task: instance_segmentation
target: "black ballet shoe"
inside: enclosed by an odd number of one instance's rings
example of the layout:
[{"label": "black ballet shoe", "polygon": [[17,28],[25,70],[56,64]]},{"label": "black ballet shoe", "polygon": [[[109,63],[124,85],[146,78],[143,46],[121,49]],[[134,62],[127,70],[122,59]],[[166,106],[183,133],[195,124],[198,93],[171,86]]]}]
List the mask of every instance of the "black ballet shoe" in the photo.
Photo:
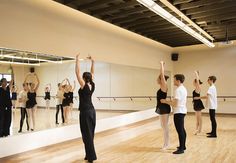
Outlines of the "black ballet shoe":
[{"label": "black ballet shoe", "polygon": [[174,150],[173,154],[183,154],[184,152],[184,150],[179,150],[179,149],[175,151]]},{"label": "black ballet shoe", "polygon": [[31,129],[31,131],[34,131],[34,129]]},{"label": "black ballet shoe", "polygon": [[[179,148],[181,147],[177,147],[177,150],[181,149]],[[186,148],[185,146],[183,150],[186,150]]]},{"label": "black ballet shoe", "polygon": [[212,132],[207,132],[209,133],[205,133],[208,135],[212,135]]},{"label": "black ballet shoe", "polygon": [[207,138],[217,138],[217,136],[215,135],[208,135]]},{"label": "black ballet shoe", "polygon": [[84,160],[88,160],[86,156],[85,156]]},{"label": "black ballet shoe", "polygon": [[19,133],[23,132],[22,131],[21,128],[18,132]]}]

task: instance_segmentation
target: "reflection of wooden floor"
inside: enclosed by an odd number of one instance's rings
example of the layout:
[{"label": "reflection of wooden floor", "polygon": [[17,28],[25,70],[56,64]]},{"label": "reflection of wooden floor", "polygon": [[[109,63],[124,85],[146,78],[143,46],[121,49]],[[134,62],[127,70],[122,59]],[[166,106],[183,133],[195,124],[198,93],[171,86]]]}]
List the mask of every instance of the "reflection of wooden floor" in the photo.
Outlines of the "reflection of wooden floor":
[{"label": "reflection of wooden floor", "polygon": [[[58,119],[58,120],[60,124],[58,125],[55,124],[55,118],[56,110],[54,109],[44,110],[46,109],[37,109],[36,114],[36,131],[52,128],[63,126],[65,125],[76,124],[78,123],[78,119],[79,113],[77,109],[73,109],[73,110],[69,116],[69,123],[67,124],[62,124],[61,117],[61,112],[59,112]],[[97,110],[96,112],[97,118],[98,119],[106,118],[124,114],[127,113],[131,112],[129,111],[101,111]],[[20,109],[16,109],[13,113],[13,125],[12,129],[13,135],[15,135],[19,134],[18,132],[20,124]],[[27,133],[26,127],[27,128],[26,124],[24,121],[23,132],[21,133]]]},{"label": "reflection of wooden floor", "polygon": [[[204,162],[208,163],[217,162],[221,163],[223,162],[230,163],[235,162],[236,158],[235,152],[236,150],[236,141],[235,137],[236,133],[235,117],[231,116],[217,116],[218,128],[218,139],[212,139],[206,138],[205,133],[197,136],[193,135],[195,123],[195,119],[193,115],[188,115],[185,122],[187,133],[187,149],[185,153],[181,155],[173,155],[172,152],[178,144],[176,132],[172,123],[170,125],[171,131],[170,138],[171,136],[171,149],[167,151],[161,151],[162,143],[162,134],[159,123],[158,118],[154,118],[131,125],[96,134],[95,142],[98,158],[97,163],[156,163],[163,162],[167,163],[178,162],[200,162],[200,163]],[[81,139],[78,139],[54,145],[23,153],[0,160],[0,162],[9,163],[22,162],[36,163],[40,162],[49,163],[56,163],[60,162],[67,163],[83,163],[84,151]],[[203,131],[204,133],[209,131],[210,126],[209,117],[204,115],[203,120],[204,124]],[[170,121],[172,122],[172,116]],[[23,140],[27,142],[27,140]]]}]

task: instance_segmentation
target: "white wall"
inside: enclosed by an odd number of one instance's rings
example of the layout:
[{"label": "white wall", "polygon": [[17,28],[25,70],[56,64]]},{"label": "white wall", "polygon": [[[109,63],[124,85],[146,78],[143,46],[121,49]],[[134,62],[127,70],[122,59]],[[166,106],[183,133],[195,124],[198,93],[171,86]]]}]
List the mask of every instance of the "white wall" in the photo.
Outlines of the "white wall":
[{"label": "white wall", "polygon": [[[179,59],[174,65],[174,73],[183,73],[186,78],[185,84],[188,90],[188,94],[191,95],[194,88],[192,83],[195,77],[194,74],[195,69],[200,71],[200,77],[203,82],[201,94],[205,96],[208,88],[207,80],[209,75],[215,75],[217,78],[216,85],[219,96],[236,96],[236,87],[234,86],[236,81],[236,76],[234,75],[236,71],[236,45],[228,46],[220,46],[217,44],[216,48],[203,48],[199,46],[186,47],[180,48],[176,48],[175,51],[180,53]],[[219,107],[218,112],[229,113],[236,113],[235,107],[236,103],[236,99],[229,99],[224,102],[223,99],[219,99]],[[189,110],[192,110],[191,102],[189,102]]]},{"label": "white wall", "polygon": [[159,68],[159,60],[166,60],[166,69],[170,71],[172,70],[172,63],[170,60],[170,56],[172,48],[115,26],[60,4],[49,0],[39,0],[35,1],[29,0],[1,0],[0,7],[1,14],[0,15],[1,25],[0,36],[0,46],[16,49],[19,49],[58,55],[63,56],[74,56],[80,51],[83,58],[89,53],[93,55],[96,60],[127,65],[151,68]]}]

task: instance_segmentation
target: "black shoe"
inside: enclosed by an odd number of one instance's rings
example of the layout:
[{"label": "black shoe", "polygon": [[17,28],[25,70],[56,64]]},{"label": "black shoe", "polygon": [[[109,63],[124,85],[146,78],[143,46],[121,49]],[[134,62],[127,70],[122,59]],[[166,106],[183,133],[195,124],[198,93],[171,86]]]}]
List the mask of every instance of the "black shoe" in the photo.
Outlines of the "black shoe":
[{"label": "black shoe", "polygon": [[205,133],[208,135],[212,135],[212,132],[208,132],[210,133]]},{"label": "black shoe", "polygon": [[[177,150],[181,149],[179,148],[181,147],[177,147]],[[186,148],[185,146],[183,150],[186,150]]]},{"label": "black shoe", "polygon": [[180,154],[184,153],[184,150],[179,150],[179,149],[175,151],[174,150],[173,154]]},{"label": "black shoe", "polygon": [[206,137],[211,138],[217,138],[217,136],[215,135],[209,135]]},{"label": "black shoe", "polygon": [[85,156],[84,160],[88,160],[86,156]]},{"label": "black shoe", "polygon": [[34,129],[31,129],[31,131],[34,131]]},{"label": "black shoe", "polygon": [[22,131],[21,128],[18,132],[19,133],[23,132]]}]

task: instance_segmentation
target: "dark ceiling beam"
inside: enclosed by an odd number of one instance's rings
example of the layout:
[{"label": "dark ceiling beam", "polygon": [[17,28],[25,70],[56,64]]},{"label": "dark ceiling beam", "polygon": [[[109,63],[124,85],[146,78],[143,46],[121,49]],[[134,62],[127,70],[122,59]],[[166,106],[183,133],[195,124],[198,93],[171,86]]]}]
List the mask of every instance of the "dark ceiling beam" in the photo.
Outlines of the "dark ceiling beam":
[{"label": "dark ceiling beam", "polygon": [[110,12],[114,12],[113,13],[117,11],[117,10],[124,9],[128,7],[132,7],[132,6],[140,4],[135,0],[131,0],[131,1],[126,2],[118,4],[119,5],[112,5],[108,7],[95,10],[91,11],[91,14],[94,15],[99,15]]},{"label": "dark ceiling beam", "polygon": [[218,3],[220,3],[228,1],[234,1],[232,0],[216,0],[218,1],[214,0],[200,0],[198,1],[194,1],[189,3],[181,4],[180,6],[180,10],[185,10],[189,9],[196,8],[203,6],[210,5]]},{"label": "dark ceiling beam", "polygon": [[147,30],[136,30],[134,31],[140,32],[144,34],[152,33],[159,34],[166,34],[166,35],[177,32],[178,34],[180,30],[180,29],[176,27],[177,28],[167,29],[158,29],[154,28]]},{"label": "dark ceiling beam", "polygon": [[201,22],[203,21],[208,22],[219,21],[232,19],[236,19],[236,11],[232,12],[226,13],[219,13],[218,15],[206,17],[204,18],[195,19],[195,22]]},{"label": "dark ceiling beam", "polygon": [[79,6],[78,5],[78,10],[84,10],[99,6],[103,5],[109,2],[106,0],[97,0],[92,2],[84,4],[83,4]]},{"label": "dark ceiling beam", "polygon": [[184,3],[188,3],[194,0],[174,0],[173,3],[173,5],[183,4]]},{"label": "dark ceiling beam", "polygon": [[189,9],[185,11],[185,15],[191,15],[203,13],[209,13],[209,12],[221,9],[226,9],[233,6],[236,6],[236,3],[229,2],[225,2],[224,5],[220,4],[221,3],[216,3],[209,6],[202,6],[197,8]]},{"label": "dark ceiling beam", "polygon": [[172,25],[163,25],[161,26],[155,23],[153,26],[148,26],[150,27],[146,26],[142,26],[139,28],[130,28],[128,29],[133,29],[135,31],[147,31],[158,30],[156,29],[161,30],[166,30],[166,31],[177,28],[176,26]]},{"label": "dark ceiling beam", "polygon": [[71,3],[75,1],[76,0],[62,0],[63,4],[67,4],[66,5]]},{"label": "dark ceiling beam", "polygon": [[203,14],[202,13],[189,16],[192,18],[190,19],[195,19],[209,17],[217,15],[219,15],[219,13],[224,13],[235,12],[236,11],[236,7],[234,6],[231,7],[217,10],[209,12],[207,12]]},{"label": "dark ceiling beam", "polygon": [[119,24],[128,22],[135,21],[135,20],[144,18],[145,19],[150,19],[152,17],[157,17],[157,15],[153,14],[155,13],[149,12],[145,14],[140,13],[142,14],[137,14],[129,15],[128,17],[124,18],[120,18],[111,20],[112,23]]}]

